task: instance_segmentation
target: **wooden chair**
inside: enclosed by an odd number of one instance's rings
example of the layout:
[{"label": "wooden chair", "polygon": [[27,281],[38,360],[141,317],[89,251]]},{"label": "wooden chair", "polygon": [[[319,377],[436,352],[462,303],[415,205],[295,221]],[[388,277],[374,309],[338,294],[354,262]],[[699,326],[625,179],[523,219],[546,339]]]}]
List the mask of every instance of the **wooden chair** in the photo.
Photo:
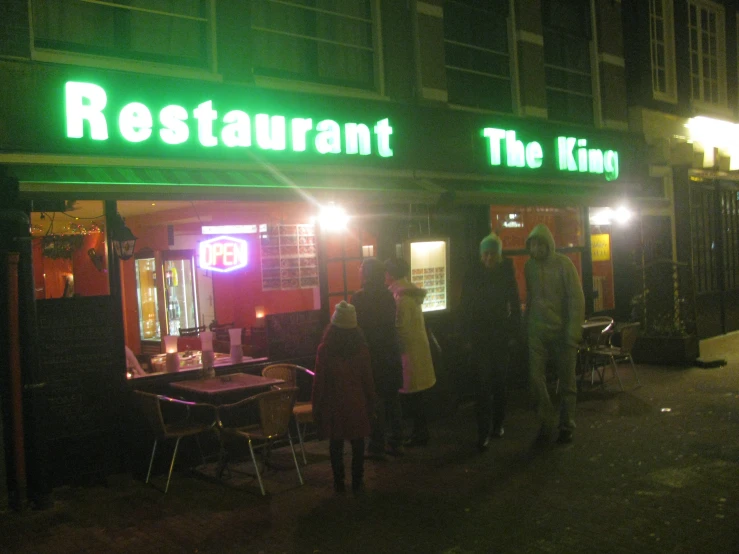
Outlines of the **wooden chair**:
[{"label": "wooden chair", "polygon": [[[185,401],[140,391],[135,391],[143,411],[155,435],[155,438],[146,479],[146,483],[149,483],[158,442],[170,439],[176,439],[164,492],[167,493],[171,478],[180,441],[183,437],[193,436],[197,439],[199,434],[215,429],[217,421],[216,407],[208,404]],[[161,408],[164,404],[169,407],[166,418]],[[203,463],[205,462],[199,441],[197,441]]]},{"label": "wooden chair", "polygon": [[[289,424],[298,388],[283,388],[265,392],[232,404],[222,405],[217,408],[218,416],[218,427],[221,440],[221,458],[219,475],[225,466],[225,442],[227,438],[246,439],[262,495],[266,494],[259,467],[255,454],[255,449],[264,448],[267,452],[274,441],[287,437],[300,484],[303,485],[303,481],[289,429]],[[251,410],[255,405],[258,409],[258,422],[254,423],[250,420]]]},{"label": "wooden chair", "polygon": [[640,384],[638,374],[631,353],[637,338],[640,325],[639,323],[630,323],[622,326],[619,331],[621,340],[620,346],[613,346],[610,341],[606,344],[597,346],[590,351],[589,355],[593,364],[593,372],[598,371],[602,382],[604,379],[605,368],[610,365],[614,374],[618,380],[621,390],[625,390],[618,369],[618,363],[628,361],[631,365],[637,384]]},{"label": "wooden chair", "polygon": [[[284,384],[272,386],[274,389],[298,386],[298,373],[310,376],[311,380],[315,375],[313,371],[299,365],[282,363],[283,364],[274,364],[264,367],[261,374],[265,377],[276,378],[283,380]],[[293,418],[296,424],[301,452],[304,464],[307,464],[307,460],[304,445],[304,437],[306,425],[314,423],[312,411],[312,402],[308,401],[296,402],[293,409]]]}]

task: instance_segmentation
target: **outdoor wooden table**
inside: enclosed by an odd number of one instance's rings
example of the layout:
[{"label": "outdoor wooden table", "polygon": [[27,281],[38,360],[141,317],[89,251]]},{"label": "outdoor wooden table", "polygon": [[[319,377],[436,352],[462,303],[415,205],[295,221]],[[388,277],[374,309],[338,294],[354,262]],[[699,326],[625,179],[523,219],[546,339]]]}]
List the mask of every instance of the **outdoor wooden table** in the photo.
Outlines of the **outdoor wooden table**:
[{"label": "outdoor wooden table", "polygon": [[207,402],[214,404],[223,404],[225,400],[239,399],[264,390],[274,385],[283,384],[284,380],[241,373],[237,373],[203,380],[181,381],[170,383],[170,387],[189,396],[195,396]]}]

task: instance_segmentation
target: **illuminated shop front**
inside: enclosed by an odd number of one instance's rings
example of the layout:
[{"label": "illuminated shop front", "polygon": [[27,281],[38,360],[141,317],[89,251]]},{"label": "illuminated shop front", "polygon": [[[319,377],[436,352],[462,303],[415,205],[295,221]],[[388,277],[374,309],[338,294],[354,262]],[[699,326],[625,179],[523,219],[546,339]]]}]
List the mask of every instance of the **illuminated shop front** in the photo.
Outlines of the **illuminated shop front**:
[{"label": "illuminated shop front", "polygon": [[[193,82],[134,74],[122,78],[111,72],[56,67],[32,80],[7,67],[29,116],[8,130],[17,142],[14,149],[0,152],[0,162],[31,209],[34,283],[39,334],[46,342],[38,361],[45,381],[43,409],[57,412],[55,425],[45,429],[49,450],[56,455],[80,447],[69,467],[54,466],[52,483],[65,483],[73,472],[120,470],[121,446],[116,440],[123,390],[167,391],[172,381],[198,379],[203,362],[203,332],[214,348],[216,374],[234,371],[259,372],[269,361],[288,360],[311,366],[320,334],[335,304],[360,288],[359,267],[363,258],[401,256],[411,261],[411,280],[428,291],[424,309],[446,356],[455,357],[451,334],[463,274],[477,258],[479,240],[492,229],[498,232],[520,275],[525,258],[525,238],[536,223],[548,223],[562,251],[572,257],[581,273],[593,309],[595,287],[602,311],[614,307],[608,238],[590,236],[588,206],[616,206],[640,178],[640,142],[630,135],[383,101],[310,95],[199,81]],[[138,358],[142,369],[126,369],[125,346]],[[101,422],[84,437],[77,429],[82,419]],[[129,253],[113,254],[113,242],[129,238]],[[602,275],[602,292],[593,284]]]}]

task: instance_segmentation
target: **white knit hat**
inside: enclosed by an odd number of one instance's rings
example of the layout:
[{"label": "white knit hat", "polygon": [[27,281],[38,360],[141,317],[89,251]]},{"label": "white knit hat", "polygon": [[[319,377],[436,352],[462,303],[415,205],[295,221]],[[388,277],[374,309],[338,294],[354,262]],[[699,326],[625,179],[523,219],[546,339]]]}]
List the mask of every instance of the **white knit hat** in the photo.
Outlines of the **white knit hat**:
[{"label": "white knit hat", "polygon": [[331,319],[331,324],[339,328],[346,329],[357,328],[357,319],[355,307],[343,300],[335,306],[335,311]]}]

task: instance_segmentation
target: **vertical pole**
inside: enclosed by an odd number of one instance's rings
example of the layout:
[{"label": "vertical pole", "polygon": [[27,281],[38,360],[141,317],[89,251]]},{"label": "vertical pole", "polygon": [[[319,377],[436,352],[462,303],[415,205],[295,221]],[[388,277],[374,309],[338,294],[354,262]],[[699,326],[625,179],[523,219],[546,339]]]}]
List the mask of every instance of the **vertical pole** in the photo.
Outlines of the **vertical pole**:
[{"label": "vertical pole", "polygon": [[713,209],[714,213],[712,234],[714,235],[715,245],[715,250],[717,254],[716,264],[717,282],[719,293],[719,303],[721,334],[727,333],[726,318],[726,283],[725,244],[723,228],[725,229],[724,211],[722,209],[722,187],[720,181],[714,179],[713,184],[714,197],[715,199]]},{"label": "vertical pole", "polygon": [[25,500],[27,483],[26,474],[26,460],[24,430],[20,347],[18,266],[20,257],[18,253],[7,253],[7,274],[6,291],[8,307],[7,312],[8,345],[7,359],[9,372],[10,390],[13,436],[12,434],[15,489],[12,493],[11,504],[13,508],[19,509]]},{"label": "vertical pole", "polygon": [[318,221],[316,224],[317,252],[319,275],[319,290],[320,300],[321,320],[322,326],[327,325],[330,320],[329,303],[328,269],[327,254],[326,234]]}]

